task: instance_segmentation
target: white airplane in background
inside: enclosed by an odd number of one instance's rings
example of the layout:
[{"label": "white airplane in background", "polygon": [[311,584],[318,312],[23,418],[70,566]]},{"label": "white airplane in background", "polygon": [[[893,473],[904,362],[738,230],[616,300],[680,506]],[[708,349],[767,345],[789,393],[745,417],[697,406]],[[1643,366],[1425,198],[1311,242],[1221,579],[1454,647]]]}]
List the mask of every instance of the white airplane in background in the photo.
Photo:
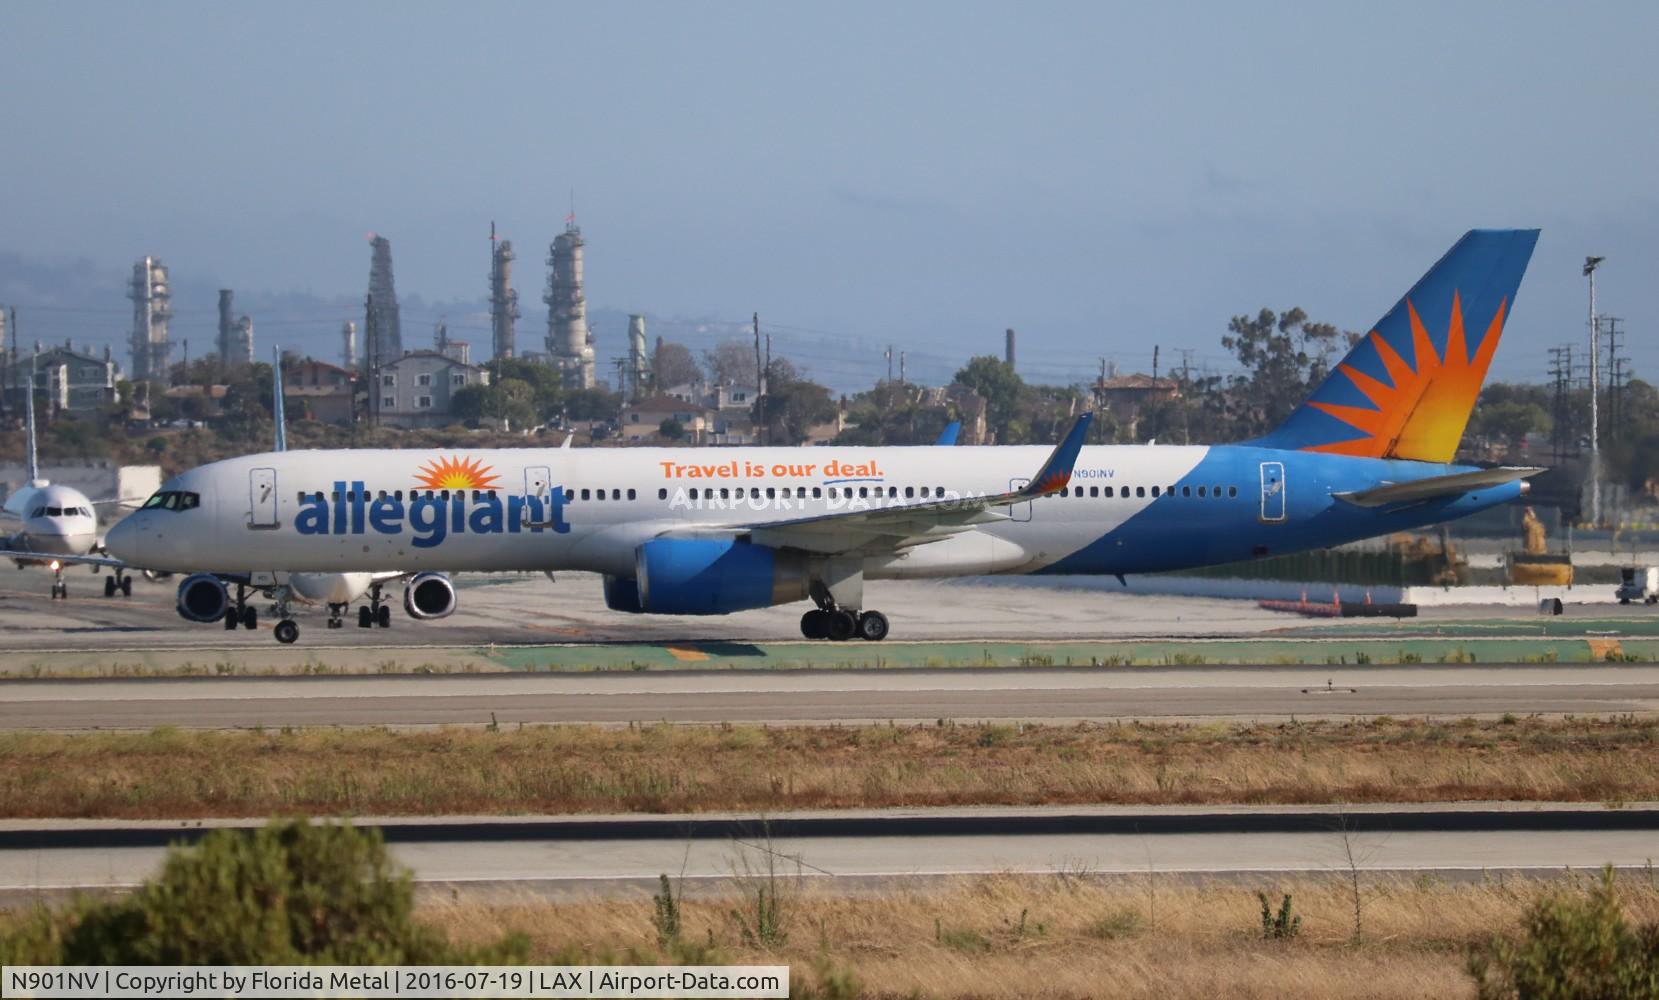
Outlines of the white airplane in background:
[{"label": "white airplane in background", "polygon": [[[1280,426],[1253,441],[1217,446],[1084,446],[1091,414],[1081,415],[1057,447],[918,447],[526,449],[460,449],[450,454],[392,450],[284,451],[225,460],[184,472],[109,533],[109,551],[134,565],[191,573],[178,587],[178,612],[193,621],[217,621],[235,610],[225,585],[310,573],[343,580],[381,573],[409,574],[404,605],[416,618],[453,611],[456,593],[445,572],[586,570],[603,574],[605,603],[615,611],[679,615],[724,614],[811,599],[800,628],[806,638],[882,640],[889,632],[887,616],[864,605],[864,581],[992,574],[1139,574],[1219,564],[1325,547],[1451,520],[1525,496],[1530,468],[1483,469],[1453,461],[1536,241],[1537,230],[1470,231],[1419,280]],[[292,643],[299,629],[284,613],[275,638]],[[206,565],[269,568],[252,573],[199,572]]]},{"label": "white airplane in background", "polygon": [[0,557],[13,559],[19,567],[45,565],[55,573],[51,591],[52,599],[68,599],[68,586],[62,575],[66,565],[77,563],[91,564],[95,573],[106,567],[112,572],[104,578],[104,594],[130,596],[133,582],[121,561],[101,557],[104,549],[99,537],[97,507],[124,503],[121,499],[90,500],[81,491],[65,485],[55,485],[40,476],[37,449],[32,377],[25,395],[26,431],[26,484],[6,499],[3,510],[7,533],[0,537]]}]

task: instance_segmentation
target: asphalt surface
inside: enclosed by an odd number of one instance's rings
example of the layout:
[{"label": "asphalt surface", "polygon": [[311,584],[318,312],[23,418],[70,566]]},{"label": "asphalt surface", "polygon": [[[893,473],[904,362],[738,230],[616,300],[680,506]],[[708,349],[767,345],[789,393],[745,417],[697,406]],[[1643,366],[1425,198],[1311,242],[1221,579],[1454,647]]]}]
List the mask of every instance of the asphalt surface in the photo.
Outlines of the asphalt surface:
[{"label": "asphalt surface", "polygon": [[1659,709],[1659,665],[1598,665],[1130,667],[784,671],[684,671],[669,673],[530,674],[245,678],[12,680],[0,685],[0,730],[145,729],[161,725],[202,728],[306,726],[421,726],[538,723],[729,722],[804,724],[993,720],[1058,722],[1131,718],[1272,720],[1380,715],[1460,717],[1517,714],[1649,713]]},{"label": "asphalt surface", "polygon": [[[958,810],[772,817],[640,817],[362,822],[385,830],[392,853],[419,881],[594,890],[647,884],[662,872],[715,881],[753,877],[769,870],[785,876],[858,880],[1001,873],[1238,875],[1247,873],[1346,872],[1350,864],[1365,872],[1557,872],[1609,864],[1639,868],[1659,852],[1659,808],[1453,806],[1363,809],[1228,809]],[[129,886],[155,873],[168,840],[192,841],[202,830],[195,824],[9,823],[0,828],[0,892]]]}]

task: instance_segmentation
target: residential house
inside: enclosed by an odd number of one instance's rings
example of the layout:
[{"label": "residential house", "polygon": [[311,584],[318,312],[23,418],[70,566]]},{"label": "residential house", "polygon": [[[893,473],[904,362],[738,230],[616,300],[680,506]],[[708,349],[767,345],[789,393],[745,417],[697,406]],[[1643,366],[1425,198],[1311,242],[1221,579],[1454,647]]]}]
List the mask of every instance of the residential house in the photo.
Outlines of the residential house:
[{"label": "residential house", "polygon": [[410,428],[446,426],[454,422],[450,400],[455,392],[469,385],[489,385],[489,372],[484,367],[467,364],[433,350],[419,350],[405,353],[402,357],[380,366],[376,379],[375,412],[383,425]]}]

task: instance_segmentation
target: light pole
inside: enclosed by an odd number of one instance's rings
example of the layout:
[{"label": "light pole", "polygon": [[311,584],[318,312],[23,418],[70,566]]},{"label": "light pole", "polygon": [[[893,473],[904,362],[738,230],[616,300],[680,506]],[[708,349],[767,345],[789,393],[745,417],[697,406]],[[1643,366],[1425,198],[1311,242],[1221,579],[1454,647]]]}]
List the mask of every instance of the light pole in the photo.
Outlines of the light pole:
[{"label": "light pole", "polygon": [[1583,273],[1589,281],[1590,376],[1591,440],[1590,444],[1591,512],[1591,526],[1600,527],[1602,514],[1601,507],[1599,444],[1599,365],[1599,327],[1595,299],[1595,272],[1598,266],[1605,258],[1601,256],[1586,256]]}]

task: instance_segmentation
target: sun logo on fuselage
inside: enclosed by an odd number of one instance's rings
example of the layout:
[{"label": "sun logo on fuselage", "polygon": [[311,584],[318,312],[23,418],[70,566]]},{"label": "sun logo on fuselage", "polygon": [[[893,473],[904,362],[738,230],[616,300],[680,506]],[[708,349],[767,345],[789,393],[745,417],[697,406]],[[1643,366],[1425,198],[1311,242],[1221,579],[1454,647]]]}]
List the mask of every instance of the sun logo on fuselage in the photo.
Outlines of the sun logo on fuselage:
[{"label": "sun logo on fuselage", "polygon": [[443,459],[436,459],[421,468],[417,474],[417,483],[421,486],[432,489],[485,490],[498,488],[498,478],[491,468],[474,459],[461,459],[454,456]]}]

